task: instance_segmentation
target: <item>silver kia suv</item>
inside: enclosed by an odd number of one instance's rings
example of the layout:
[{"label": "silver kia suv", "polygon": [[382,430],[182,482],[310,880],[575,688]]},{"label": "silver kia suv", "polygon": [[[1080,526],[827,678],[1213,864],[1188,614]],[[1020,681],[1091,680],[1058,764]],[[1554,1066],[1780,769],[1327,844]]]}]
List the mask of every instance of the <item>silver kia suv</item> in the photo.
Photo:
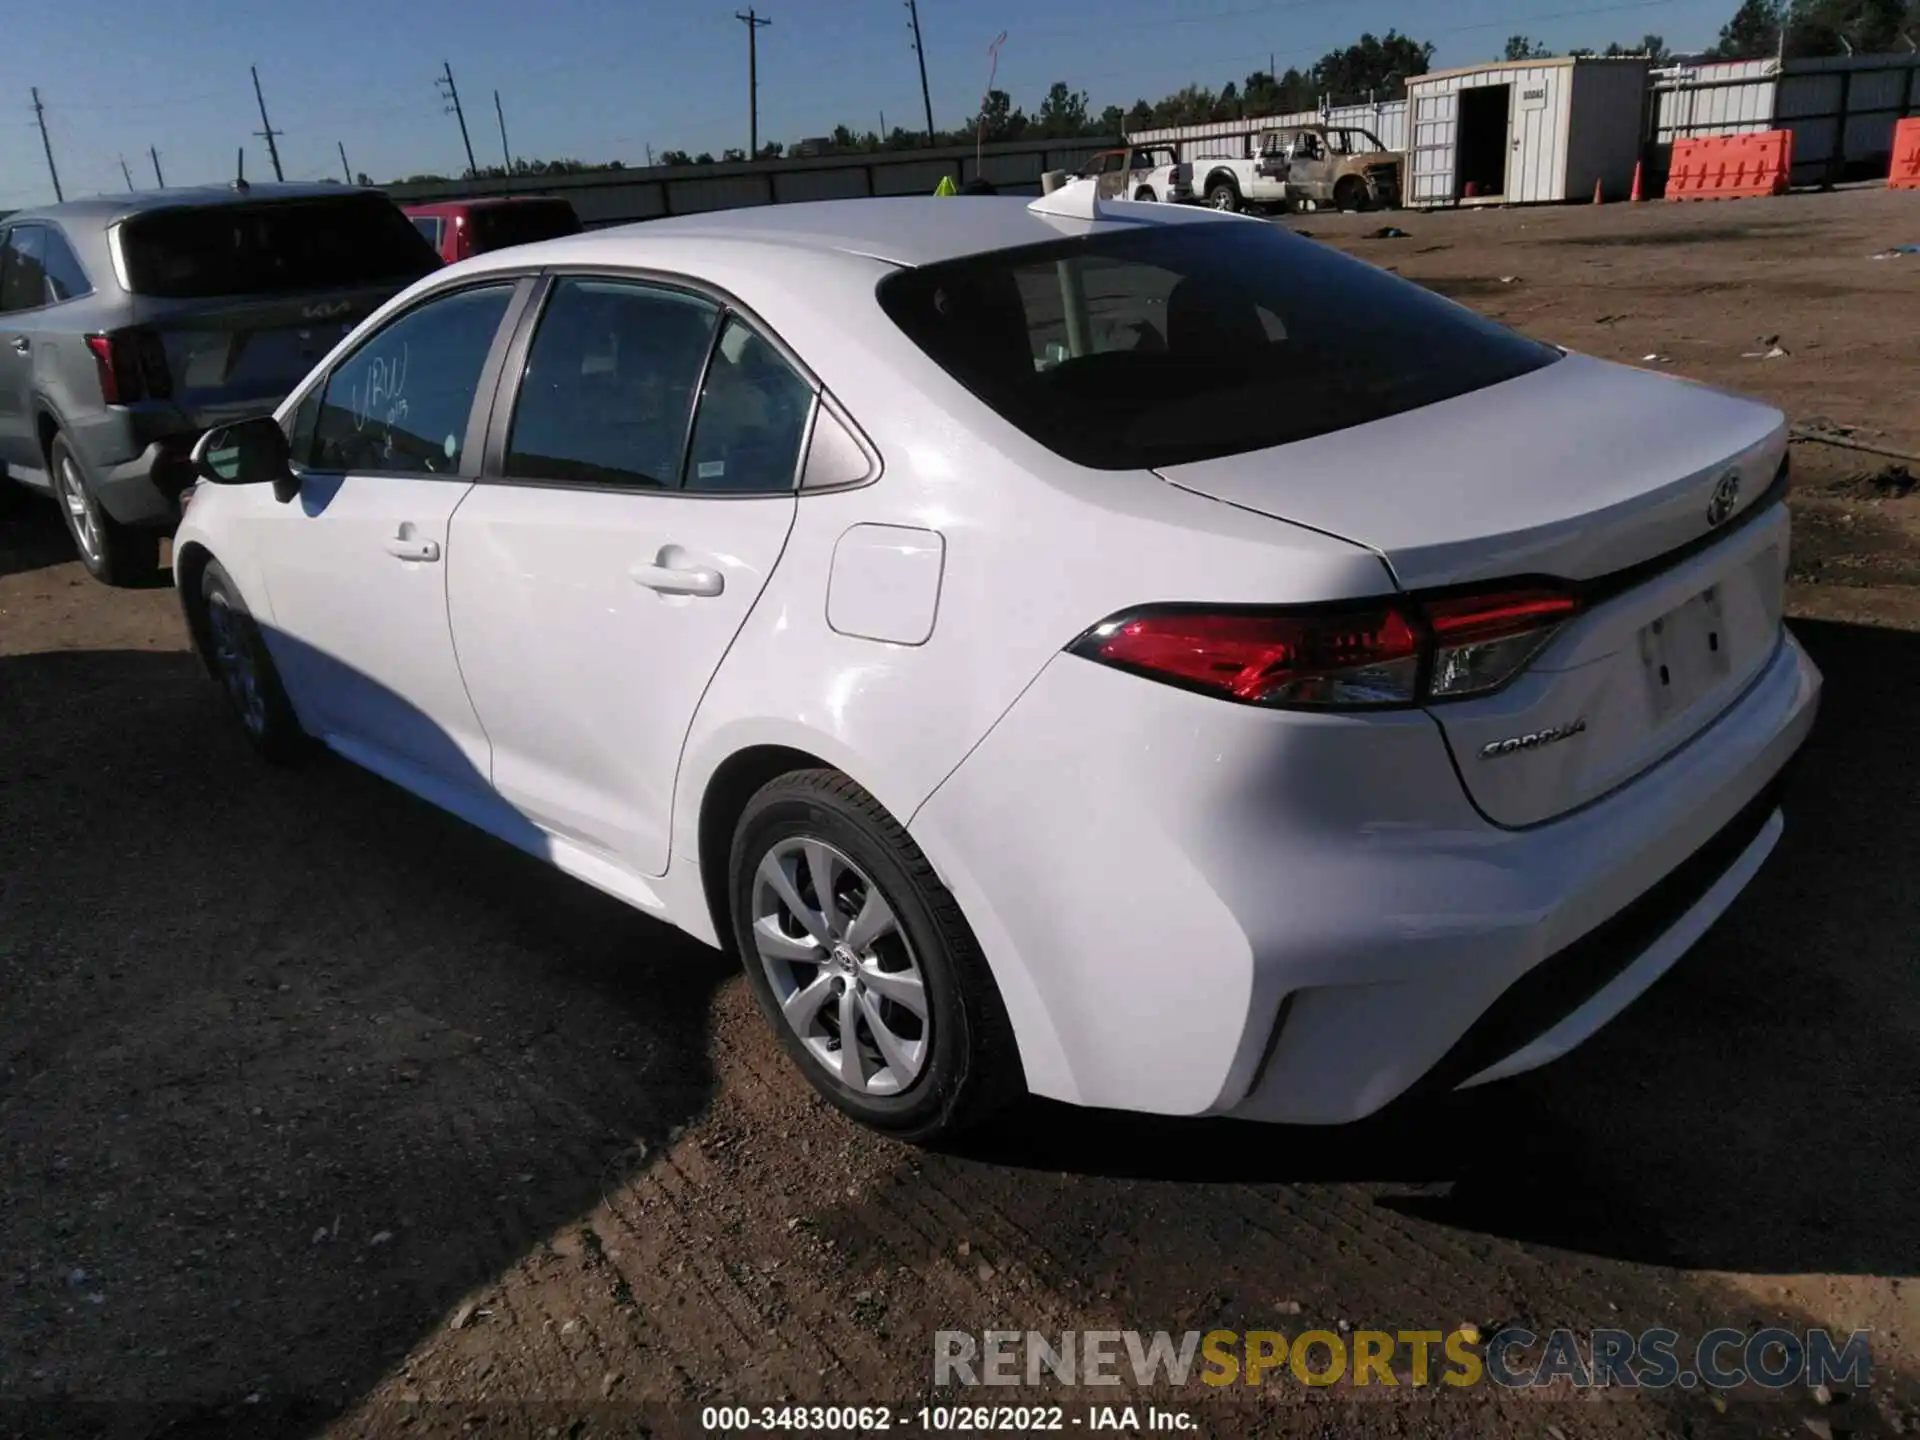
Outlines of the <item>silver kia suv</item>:
[{"label": "silver kia suv", "polygon": [[97,579],[116,585],[156,583],[159,541],[177,521],[179,493],[191,482],[186,459],[197,436],[218,423],[272,410],[352,326],[407,284],[441,264],[430,246],[397,207],[378,191],[335,185],[259,185],[172,190],[81,200],[0,217],[0,511],[23,489],[48,493],[59,503],[82,561]]}]

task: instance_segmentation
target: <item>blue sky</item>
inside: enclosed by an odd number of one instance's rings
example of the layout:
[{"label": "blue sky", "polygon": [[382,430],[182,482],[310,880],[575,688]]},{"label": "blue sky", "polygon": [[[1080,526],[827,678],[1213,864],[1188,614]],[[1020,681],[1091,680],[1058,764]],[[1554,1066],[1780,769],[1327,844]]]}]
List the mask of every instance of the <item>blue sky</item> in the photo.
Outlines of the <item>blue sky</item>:
[{"label": "blue sky", "polygon": [[[9,7],[0,79],[0,210],[52,200],[28,91],[38,85],[67,196],[123,189],[122,156],[142,189],[155,183],[147,146],[155,145],[169,184],[231,179],[236,147],[247,144],[249,178],[271,178],[247,67],[258,65],[289,179],[339,175],[338,141],[354,166],[381,181],[416,172],[457,173],[465,162],[458,129],[434,90],[441,61],[451,61],[480,164],[500,159],[492,92],[500,89],[515,155],[645,161],[647,147],[719,150],[747,142],[745,29],[731,0],[180,0],[129,6],[124,0],[41,0]],[[997,84],[1030,110],[1056,77],[1090,92],[1094,107],[1160,96],[1192,80],[1216,86],[1268,63],[1303,65],[1365,31],[1393,28],[1436,42],[1440,67],[1494,57],[1515,30],[1560,47],[1631,40],[1651,30],[1679,49],[1709,45],[1737,0],[1109,0],[1096,7],[1059,0],[921,0],[935,123],[950,127],[978,107],[994,34],[1006,29]],[[903,0],[763,0],[774,25],[760,32],[760,136],[789,142],[833,127],[924,124]]]}]

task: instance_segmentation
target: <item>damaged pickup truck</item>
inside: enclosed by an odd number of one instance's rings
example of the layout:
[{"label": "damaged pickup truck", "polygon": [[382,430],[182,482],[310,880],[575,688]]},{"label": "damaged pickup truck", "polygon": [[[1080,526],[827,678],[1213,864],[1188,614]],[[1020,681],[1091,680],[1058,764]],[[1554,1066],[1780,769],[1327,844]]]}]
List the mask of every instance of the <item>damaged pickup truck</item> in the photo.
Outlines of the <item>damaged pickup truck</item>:
[{"label": "damaged pickup truck", "polygon": [[1357,210],[1398,207],[1401,203],[1403,155],[1388,150],[1373,132],[1360,128],[1311,125],[1263,136],[1257,167],[1262,180],[1283,183],[1288,208]]}]

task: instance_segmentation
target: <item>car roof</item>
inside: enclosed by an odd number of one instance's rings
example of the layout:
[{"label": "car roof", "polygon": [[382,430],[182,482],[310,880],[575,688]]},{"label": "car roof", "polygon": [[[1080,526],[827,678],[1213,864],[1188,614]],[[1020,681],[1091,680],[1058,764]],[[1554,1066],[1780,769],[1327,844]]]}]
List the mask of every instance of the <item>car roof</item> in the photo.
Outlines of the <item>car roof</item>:
[{"label": "car roof", "polygon": [[106,194],[17,211],[5,217],[7,224],[38,220],[66,223],[91,223],[103,226],[136,215],[163,210],[316,198],[380,195],[379,189],[323,183],[310,184],[250,183],[243,189],[228,185],[169,188],[123,194]]},{"label": "car roof", "polygon": [[1101,218],[1091,221],[1032,212],[1029,197],[970,196],[861,199],[758,206],[641,222],[495,251],[500,267],[536,264],[614,264],[642,262],[654,242],[725,244],[865,257],[910,267],[1095,234],[1174,225],[1254,222],[1196,207],[1103,201]]}]

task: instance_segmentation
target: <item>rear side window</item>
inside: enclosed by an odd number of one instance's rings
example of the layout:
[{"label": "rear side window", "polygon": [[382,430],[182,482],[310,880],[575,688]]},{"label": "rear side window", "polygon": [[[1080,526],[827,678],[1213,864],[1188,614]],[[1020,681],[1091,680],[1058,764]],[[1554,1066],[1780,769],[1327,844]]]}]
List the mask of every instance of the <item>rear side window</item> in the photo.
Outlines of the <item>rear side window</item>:
[{"label": "rear side window", "polygon": [[576,484],[676,488],[693,408],[719,319],[718,308],[704,299],[643,284],[565,278],[556,285],[533,340],[510,431],[505,473],[511,478]]},{"label": "rear side window", "polygon": [[441,244],[444,221],[440,216],[411,216],[414,227],[437,251]]},{"label": "rear side window", "polygon": [[47,303],[57,303],[82,297],[92,292],[92,287],[83,268],[64,237],[59,231],[48,228],[44,231],[42,260],[47,288]]},{"label": "rear side window", "polygon": [[0,244],[0,314],[34,309],[47,302],[41,249],[46,227],[37,225],[20,225],[8,230]]},{"label": "rear side window", "polygon": [[579,233],[582,227],[570,204],[564,201],[546,201],[477,208],[469,214],[468,224],[473,237],[473,249],[478,253]]},{"label": "rear side window", "polygon": [[1097,469],[1132,469],[1181,464],[1272,447],[1368,423],[1500,383],[1553,363],[1560,353],[1334,249],[1262,224],[1237,222],[1137,228],[898,272],[880,283],[879,300],[890,317],[927,354],[1001,416],[1065,459]]},{"label": "rear side window", "polygon": [[404,214],[381,196],[369,195],[172,209],[138,216],[123,222],[121,240],[131,291],[144,296],[183,299],[244,295],[276,295],[380,284],[400,286],[438,267],[438,256]]},{"label": "rear side window", "polygon": [[737,319],[730,319],[715,349],[702,394],[687,465],[684,487],[692,491],[728,493],[775,493],[793,490],[797,483],[800,452],[814,398],[812,387],[785,362],[769,342]]}]

